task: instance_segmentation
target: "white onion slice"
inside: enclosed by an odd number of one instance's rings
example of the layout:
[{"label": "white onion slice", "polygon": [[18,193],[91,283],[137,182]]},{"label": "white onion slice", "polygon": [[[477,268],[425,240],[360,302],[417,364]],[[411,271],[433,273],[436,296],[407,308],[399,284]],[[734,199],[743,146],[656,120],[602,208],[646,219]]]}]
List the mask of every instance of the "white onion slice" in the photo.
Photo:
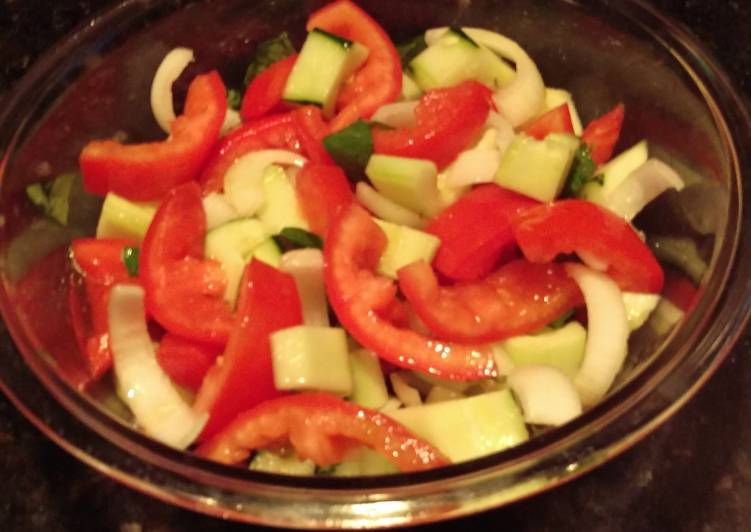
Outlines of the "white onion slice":
[{"label": "white onion slice", "polygon": [[143,303],[144,293],[142,287],[130,285],[116,285],[111,289],[108,306],[108,322],[114,371],[118,394],[133,413],[138,424],[148,435],[161,442],[179,449],[185,449],[202,430],[208,416],[196,414],[178,393],[167,375],[158,364],[152,343],[147,330]]},{"label": "white onion slice", "polygon": [[206,225],[208,230],[218,227],[230,221],[239,218],[239,215],[233,206],[229,202],[224,194],[212,192],[202,198],[203,207],[206,217]]},{"label": "white onion slice", "polygon": [[412,127],[415,123],[415,118],[414,111],[418,101],[403,101],[386,104],[377,109],[370,118],[371,122],[375,122],[395,128],[399,128]]},{"label": "white onion slice", "polygon": [[516,134],[512,125],[505,117],[494,111],[489,111],[486,123],[488,127],[492,127],[496,132],[496,147],[502,157]]},{"label": "white onion slice", "polygon": [[627,344],[629,332],[622,294],[616,283],[607,275],[579,264],[569,263],[564,266],[569,276],[573,278],[583,293],[587,309],[588,328],[584,359],[575,378],[575,384],[582,402],[585,407],[595,404],[606,394],[623,364],[627,353]]},{"label": "white onion slice", "polygon": [[165,132],[170,133],[170,126],[175,117],[173,102],[172,84],[180,75],[188,64],[194,60],[194,54],[191,49],[179,47],[170,51],[163,59],[156,72],[151,85],[150,100],[153,114],[158,124]]},{"label": "white onion slice", "polygon": [[559,426],[568,422],[582,413],[582,405],[575,386],[571,380],[560,370],[551,366],[541,365],[524,365],[513,370],[508,378],[508,384],[519,401],[526,423],[540,425]]},{"label": "white onion slice", "polygon": [[406,406],[418,406],[423,403],[420,395],[417,389],[410,385],[405,378],[400,372],[394,372],[389,375],[394,393],[399,401]]},{"label": "white onion slice", "polygon": [[661,193],[670,188],[680,190],[685,186],[684,182],[673,168],[658,159],[651,158],[627,176],[625,180],[608,195],[605,201],[605,207],[629,221],[640,212],[644,207]]},{"label": "white onion slice", "polygon": [[496,149],[478,148],[461,152],[457,158],[451,165],[447,172],[446,183],[449,187],[455,188],[483,183],[488,183],[493,181],[501,159],[500,153]]},{"label": "white onion slice", "polygon": [[290,165],[301,167],[307,162],[306,158],[292,151],[274,149],[251,152],[238,158],[225,174],[223,180],[224,191],[230,203],[241,216],[252,216],[263,203],[264,197],[262,186],[262,177],[267,167],[273,164]]},{"label": "white onion slice", "polygon": [[281,258],[280,270],[289,274],[294,278],[301,304],[304,325],[328,327],[330,324],[323,277],[324,260],[322,252],[318,249],[308,248],[290,251],[283,254]]},{"label": "white onion slice", "polygon": [[355,193],[356,197],[360,202],[364,206],[378,218],[386,221],[419,229],[425,226],[425,220],[412,211],[394,202],[382,195],[372,187],[366,183],[362,182],[358,182],[356,186]]}]

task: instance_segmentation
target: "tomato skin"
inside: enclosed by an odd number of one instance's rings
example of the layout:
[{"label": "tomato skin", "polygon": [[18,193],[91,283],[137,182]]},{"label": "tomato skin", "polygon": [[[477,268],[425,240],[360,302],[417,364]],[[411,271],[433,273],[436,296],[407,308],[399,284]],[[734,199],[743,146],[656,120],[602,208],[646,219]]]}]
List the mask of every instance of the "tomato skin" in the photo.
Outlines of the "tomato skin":
[{"label": "tomato skin", "polygon": [[230,464],[240,462],[249,456],[251,450],[260,449],[288,439],[299,457],[312,460],[319,466],[332,465],[342,461],[346,452],[357,445],[365,445],[387,458],[403,472],[421,471],[449,464],[449,460],[429,444],[412,434],[404,427],[384,414],[358,406],[326,393],[302,393],[267,401],[242,414],[220,434],[198,448],[197,454],[216,461]]},{"label": "tomato skin", "polygon": [[582,141],[588,146],[592,160],[598,165],[606,163],[612,156],[613,150],[619,138],[625,111],[623,103],[618,103],[611,111],[589,123],[584,130],[582,134]]},{"label": "tomato skin", "polygon": [[475,81],[466,81],[455,86],[429,91],[422,96],[415,109],[415,126],[390,130],[377,128],[372,128],[373,148],[375,153],[432,160],[441,169],[452,161],[478,137],[485,123],[489,110],[493,107],[491,89]]},{"label": "tomato skin", "polygon": [[348,205],[353,201],[354,197],[347,178],[341,168],[335,165],[308,163],[298,172],[295,178],[295,191],[304,216],[310,227],[311,231],[323,237],[326,233],[329,226],[340,210]]},{"label": "tomato skin", "polygon": [[308,31],[318,28],[349,40],[358,42],[368,48],[369,54],[365,63],[341,89],[337,102],[338,113],[331,121],[332,132],[342,129],[361,118],[368,118],[382,105],[393,101],[401,94],[402,70],[399,56],[391,40],[384,30],[365,12],[349,0],[338,0],[328,4],[312,14],[305,27]]},{"label": "tomato skin", "polygon": [[160,341],[156,354],[157,361],[170,379],[179,385],[193,391],[198,390],[207,372],[221,352],[219,347],[186,339],[172,333],[167,332]]},{"label": "tomato skin", "polygon": [[145,293],[145,306],[148,313],[167,330],[189,339],[219,345],[226,343],[232,324],[232,311],[223,298],[226,279],[219,262],[203,258],[203,243],[206,227],[206,222],[198,184],[191,182],[179,186],[172,190],[159,206],[145,236],[139,258],[139,269]]},{"label": "tomato skin", "polygon": [[454,341],[473,343],[489,342],[536,331],[583,302],[579,289],[560,264],[533,264],[523,260],[517,260],[506,264],[481,281],[441,287],[430,265],[423,261],[417,261],[398,270],[399,287],[419,318],[439,337]]},{"label": "tomato skin", "polygon": [[196,412],[209,412],[209,419],[198,440],[205,441],[224,428],[239,414],[269,399],[283,395],[274,385],[269,336],[274,331],[302,324],[302,311],[295,283],[292,277],[254,258],[246,267],[242,278],[234,326],[224,353],[209,370],[200,387],[194,405]]},{"label": "tomato skin", "polygon": [[85,189],[90,193],[101,195],[112,192],[134,201],[155,200],[163,197],[176,185],[195,179],[218,138],[226,110],[225,88],[217,72],[213,71],[207,74],[197,76],[189,86],[183,114],[174,120],[170,127],[170,135],[165,141],[128,145],[124,145],[111,140],[93,141],[86,145],[80,154],[79,161]]},{"label": "tomato skin", "polygon": [[[138,284],[138,280],[130,277],[122,259],[123,249],[128,246],[136,246],[135,242],[127,239],[113,238],[109,239],[81,238],[72,241],[70,246],[71,258],[80,274],[88,305],[88,320],[81,314],[80,301],[74,294],[75,286],[71,286],[71,290],[69,303],[74,326],[80,349],[86,358],[88,369],[93,380],[99,379],[112,365],[112,354],[109,347],[108,306],[110,290],[115,284]],[[90,327],[86,326],[85,321],[90,321]]]},{"label": "tomato skin", "polygon": [[329,229],[324,244],[324,278],[329,301],[343,327],[363,346],[373,351],[380,357],[400,367],[428,372],[434,375],[457,380],[468,380],[485,378],[496,374],[492,354],[488,348],[448,342],[424,337],[410,329],[398,327],[384,318],[384,313],[393,311],[393,304],[396,294],[396,286],[392,280],[376,275],[373,271],[386,244],[386,237],[367,212],[355,202],[343,210]]},{"label": "tomato skin", "polygon": [[271,115],[243,124],[221,139],[212,152],[198,180],[201,184],[204,194],[222,191],[224,175],[238,158],[250,152],[265,149],[284,149],[293,151],[308,157],[312,162],[331,162],[322,145],[322,139],[326,133],[321,131],[325,126],[319,110],[312,106],[306,106],[286,113]]},{"label": "tomato skin", "polygon": [[664,277],[662,269],[650,250],[626,221],[596,204],[582,200],[570,199],[537,206],[524,210],[512,219],[513,230],[518,243],[525,257],[531,262],[542,263],[550,262],[560,253],[577,253],[586,262],[596,262],[606,266],[606,271],[624,291],[659,293],[663,285]]},{"label": "tomato skin", "polygon": [[260,118],[283,104],[282,96],[287,79],[297,58],[297,54],[293,54],[270,65],[253,79],[244,93],[240,109],[240,115],[243,121],[248,121]]},{"label": "tomato skin", "polygon": [[569,109],[567,104],[563,103],[540,116],[535,119],[524,128],[524,133],[539,140],[543,140],[548,135],[552,133],[561,133],[574,134],[574,130]]},{"label": "tomato skin", "polygon": [[500,187],[493,183],[476,187],[440,213],[429,222],[425,231],[436,236],[442,241],[433,261],[434,268],[447,278],[454,281],[471,281],[481,279],[494,270],[498,263],[513,256],[517,247],[511,225],[510,218],[521,210],[538,204],[537,201]]}]

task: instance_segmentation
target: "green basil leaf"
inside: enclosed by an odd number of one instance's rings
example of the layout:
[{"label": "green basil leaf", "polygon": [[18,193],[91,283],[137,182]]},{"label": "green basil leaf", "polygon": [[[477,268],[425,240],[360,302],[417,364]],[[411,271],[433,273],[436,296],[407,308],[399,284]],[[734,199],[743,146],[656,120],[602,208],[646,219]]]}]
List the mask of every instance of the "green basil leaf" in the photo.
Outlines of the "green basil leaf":
[{"label": "green basil leaf", "polygon": [[317,235],[300,228],[294,227],[284,227],[281,232],[273,237],[276,243],[284,250],[307,248],[313,248],[322,249],[323,245],[322,239]]},{"label": "green basil leaf", "polygon": [[242,93],[235,89],[228,89],[226,97],[227,103],[227,108],[235,110],[239,110],[241,105],[242,99]]},{"label": "green basil leaf", "polygon": [[575,153],[574,160],[564,188],[564,196],[571,197],[577,196],[586,185],[591,182],[595,182],[602,184],[604,179],[602,175],[595,175],[597,167],[591,157],[589,148],[583,142]]},{"label": "green basil leaf", "polygon": [[254,59],[247,68],[243,84],[247,87],[255,77],[272,64],[295,53],[295,49],[290,40],[287,32],[282,32],[278,36],[260,43],[257,48]]},{"label": "green basil leaf", "polygon": [[362,120],[358,120],[346,128],[323,138],[323,146],[335,162],[343,169],[350,179],[355,180],[360,178],[373,150],[373,144],[370,126]]},{"label": "green basil leaf", "polygon": [[121,258],[130,277],[137,277],[139,268],[139,248],[137,247],[125,246],[122,251]]}]

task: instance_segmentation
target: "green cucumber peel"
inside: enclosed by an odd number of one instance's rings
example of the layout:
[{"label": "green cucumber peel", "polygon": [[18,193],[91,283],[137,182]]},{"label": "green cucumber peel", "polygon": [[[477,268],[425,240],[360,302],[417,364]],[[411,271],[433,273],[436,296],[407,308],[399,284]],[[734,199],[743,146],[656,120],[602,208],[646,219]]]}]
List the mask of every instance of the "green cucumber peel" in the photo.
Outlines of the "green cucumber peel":
[{"label": "green cucumber peel", "polygon": [[427,48],[427,43],[425,42],[424,35],[422,34],[395,46],[403,69],[407,69],[410,62],[418,55]]},{"label": "green cucumber peel", "polygon": [[279,247],[285,250],[305,248],[312,248],[323,249],[323,241],[318,235],[297,227],[285,227],[277,234],[272,237]]}]

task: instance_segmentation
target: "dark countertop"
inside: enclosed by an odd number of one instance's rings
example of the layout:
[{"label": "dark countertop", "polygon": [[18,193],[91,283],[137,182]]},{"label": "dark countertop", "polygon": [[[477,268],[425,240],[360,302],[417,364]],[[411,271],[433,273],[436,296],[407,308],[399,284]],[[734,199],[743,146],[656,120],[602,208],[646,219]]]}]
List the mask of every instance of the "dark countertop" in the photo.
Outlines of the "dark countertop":
[{"label": "dark countertop", "polygon": [[[744,530],[751,526],[751,358],[751,331],[746,331],[736,348],[705,388],[668,422],[634,448],[589,475],[554,491],[506,508],[459,521],[435,525],[431,529],[570,531],[632,531],[657,530],[706,531]],[[47,440],[0,395],[0,470],[4,479],[0,486],[0,529],[10,531],[114,531],[244,530],[253,529],[171,507],[125,488],[83,465]],[[43,49],[107,1],[66,1],[6,0],[0,7],[0,93],[12,82]],[[751,87],[751,51],[746,47],[751,19],[743,1],[709,2],[701,0],[657,0],[653,2],[689,27],[715,55],[747,93]]]}]

